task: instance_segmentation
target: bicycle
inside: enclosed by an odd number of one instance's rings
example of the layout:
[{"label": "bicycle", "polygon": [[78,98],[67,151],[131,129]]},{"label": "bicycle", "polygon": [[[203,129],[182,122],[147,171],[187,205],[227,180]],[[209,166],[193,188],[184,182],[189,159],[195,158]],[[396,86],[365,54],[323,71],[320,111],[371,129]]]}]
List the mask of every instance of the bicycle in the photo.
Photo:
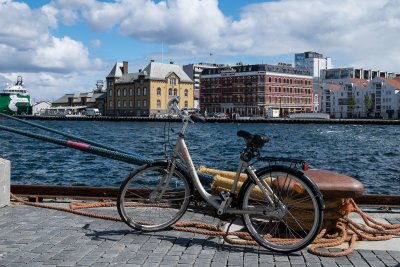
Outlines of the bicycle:
[{"label": "bicycle", "polygon": [[[251,134],[245,131],[238,131],[237,135],[245,139],[246,144],[240,154],[240,159],[231,191],[222,191],[219,196],[212,195],[206,191],[201,183],[185,143],[185,133],[189,122],[204,122],[204,119],[194,115],[189,115],[185,110],[181,110],[178,105],[180,98],[172,98],[169,103],[182,119],[183,125],[176,142],[172,156],[165,161],[159,161],[142,166],[131,173],[125,180],[119,190],[117,202],[118,211],[123,221],[132,228],[143,231],[156,231],[166,229],[178,221],[186,211],[196,189],[204,200],[216,210],[218,216],[229,215],[234,216],[241,215],[245,226],[252,237],[260,245],[273,251],[287,253],[299,250],[310,244],[321,230],[322,225],[324,204],[322,194],[316,185],[301,171],[290,166],[278,165],[270,165],[257,170],[253,166],[255,162],[276,160],[296,164],[300,163],[306,166],[304,161],[289,159],[266,157],[261,157],[259,150],[270,140],[263,134]],[[243,168],[248,177],[243,183],[239,193],[234,194]]]}]

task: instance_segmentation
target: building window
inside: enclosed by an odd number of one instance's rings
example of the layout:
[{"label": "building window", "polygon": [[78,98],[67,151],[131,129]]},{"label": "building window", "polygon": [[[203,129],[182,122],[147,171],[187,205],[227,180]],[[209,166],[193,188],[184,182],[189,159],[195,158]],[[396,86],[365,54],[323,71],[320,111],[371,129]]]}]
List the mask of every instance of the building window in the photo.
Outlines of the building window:
[{"label": "building window", "polygon": [[112,90],[109,90],[109,96],[112,97]]},{"label": "building window", "polygon": [[120,89],[118,87],[117,92],[117,96],[120,96]]},{"label": "building window", "polygon": [[133,92],[133,89],[131,87],[129,90],[129,96],[132,96]]},{"label": "building window", "polygon": [[112,108],[112,101],[110,99],[109,103],[109,107]]},{"label": "building window", "polygon": [[141,105],[139,104],[141,104],[140,100],[137,100],[137,106],[139,109]]},{"label": "building window", "polygon": [[118,99],[117,103],[117,107],[120,108],[121,104],[120,106],[120,101]]},{"label": "building window", "polygon": [[143,89],[143,95],[146,96],[147,94],[147,89],[145,86]]},{"label": "building window", "polygon": [[176,85],[176,79],[174,78],[170,78],[170,84],[172,85]]},{"label": "building window", "polygon": [[123,96],[126,96],[127,92],[125,87],[123,90]]},{"label": "building window", "polygon": [[147,102],[145,98],[143,101],[143,108],[146,108],[147,106]]},{"label": "building window", "polygon": [[157,107],[160,108],[161,106],[161,100],[157,100]]},{"label": "building window", "polygon": [[127,103],[126,100],[123,100],[123,107],[126,108],[127,107]]},{"label": "building window", "polygon": [[188,89],[185,89],[184,94],[185,97],[188,97]]},{"label": "building window", "polygon": [[187,108],[188,108],[188,101],[185,101],[184,103],[184,107]]},{"label": "building window", "polygon": [[137,94],[139,97],[141,92],[140,88],[137,88]]},{"label": "building window", "polygon": [[161,96],[161,88],[157,88],[157,96]]},{"label": "building window", "polygon": [[172,96],[172,90],[173,89],[169,88],[169,96]]},{"label": "building window", "polygon": [[174,96],[177,96],[177,89],[174,89]]},{"label": "building window", "polygon": [[133,101],[131,99],[129,102],[129,107],[133,107]]},{"label": "building window", "polygon": [[113,82],[111,81],[109,81],[108,84],[108,86],[113,86]]}]

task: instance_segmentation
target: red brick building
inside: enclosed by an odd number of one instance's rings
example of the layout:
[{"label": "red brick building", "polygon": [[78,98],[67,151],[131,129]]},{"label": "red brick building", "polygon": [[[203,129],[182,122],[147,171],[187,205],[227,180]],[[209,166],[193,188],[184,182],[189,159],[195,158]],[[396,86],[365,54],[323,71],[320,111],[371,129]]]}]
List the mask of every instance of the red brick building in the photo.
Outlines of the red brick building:
[{"label": "red brick building", "polygon": [[284,116],[290,113],[301,112],[313,112],[316,108],[313,101],[314,97],[312,89],[312,76],[307,70],[294,68],[288,64],[271,65],[263,64],[255,65],[237,65],[231,67],[227,66],[219,68],[204,69],[200,79],[200,108],[203,113],[225,112],[230,114],[237,113],[243,116],[264,116],[267,110],[274,108],[280,109],[280,113]]}]

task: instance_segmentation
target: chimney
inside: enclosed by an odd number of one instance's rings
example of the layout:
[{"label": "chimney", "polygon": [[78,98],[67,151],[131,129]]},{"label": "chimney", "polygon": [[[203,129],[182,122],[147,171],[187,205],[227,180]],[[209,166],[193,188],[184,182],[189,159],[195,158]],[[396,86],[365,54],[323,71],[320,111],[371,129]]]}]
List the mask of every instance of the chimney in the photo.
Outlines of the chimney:
[{"label": "chimney", "polygon": [[154,62],[154,59],[149,60],[152,62]]},{"label": "chimney", "polygon": [[170,64],[174,64],[174,62],[172,61],[170,61]]},{"label": "chimney", "polygon": [[128,62],[127,61],[123,61],[123,74],[128,74]]}]

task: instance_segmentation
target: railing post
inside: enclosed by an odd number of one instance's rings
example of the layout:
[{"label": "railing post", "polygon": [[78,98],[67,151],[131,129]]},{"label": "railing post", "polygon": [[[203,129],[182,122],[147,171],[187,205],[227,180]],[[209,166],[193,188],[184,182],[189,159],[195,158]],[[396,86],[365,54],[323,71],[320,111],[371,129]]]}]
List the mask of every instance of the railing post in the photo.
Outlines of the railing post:
[{"label": "railing post", "polygon": [[0,158],[0,207],[6,206],[10,204],[10,176],[11,172],[10,170],[11,166],[10,161]]}]

